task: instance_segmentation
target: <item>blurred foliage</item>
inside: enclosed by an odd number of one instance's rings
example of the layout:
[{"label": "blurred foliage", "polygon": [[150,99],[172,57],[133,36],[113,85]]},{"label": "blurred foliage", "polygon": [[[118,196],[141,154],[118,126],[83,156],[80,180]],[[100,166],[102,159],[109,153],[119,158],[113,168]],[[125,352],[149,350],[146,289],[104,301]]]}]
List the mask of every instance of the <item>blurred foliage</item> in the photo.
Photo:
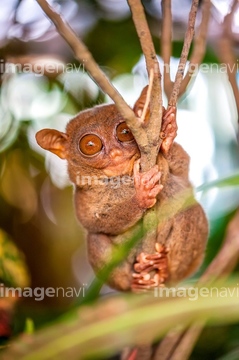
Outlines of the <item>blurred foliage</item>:
[{"label": "blurred foliage", "polygon": [[6,233],[4,233],[0,228],[0,278],[2,282],[5,286],[12,287],[22,287],[20,288],[26,287],[30,285],[30,281],[28,271],[23,256],[16,247],[14,243],[9,238]]},{"label": "blurred foliage", "polygon": [[63,359],[69,356],[73,359],[105,359],[107,355],[112,354],[126,346],[144,343],[151,343],[163,335],[173,326],[179,323],[182,328],[193,322],[203,323],[206,319],[208,325],[228,324],[238,322],[239,316],[238,297],[234,290],[237,286],[237,281],[224,284],[226,290],[233,292],[231,296],[219,297],[222,287],[204,288],[211,294],[208,298],[197,294],[197,298],[183,296],[179,298],[170,297],[166,298],[157,298],[157,293],[138,296],[137,295],[125,296],[120,295],[108,298],[107,300],[99,301],[92,307],[87,306],[72,312],[54,325],[40,331],[35,335],[33,343],[30,337],[26,335],[14,343],[3,355],[3,359],[10,360],[15,358],[32,360]]},{"label": "blurred foliage", "polygon": [[[238,296],[216,299],[203,298],[192,303],[187,299],[160,299],[116,296],[96,302],[103,281],[95,279],[87,260],[84,233],[75,218],[72,202],[72,192],[64,162],[42,151],[35,142],[35,132],[42,128],[51,127],[63,131],[67,122],[74,114],[83,109],[105,101],[105,97],[85,72],[83,66],[74,59],[71,50],[55,31],[53,26],[43,15],[34,0],[8,1],[0,0],[2,15],[0,21],[2,32],[0,36],[0,66],[1,80],[0,103],[0,229],[0,244],[4,255],[1,259],[0,278],[8,284],[28,284],[28,276],[20,252],[24,254],[31,279],[31,287],[58,288],[66,289],[72,287],[79,289],[83,285],[90,289],[87,296],[65,296],[45,297],[40,302],[31,297],[21,299],[16,309],[12,328],[14,335],[24,332],[23,343],[16,343],[10,350],[8,359],[19,357],[21,352],[28,359],[44,359],[54,354],[58,359],[64,359],[67,351],[71,358],[97,358],[101,352],[101,359],[116,353],[123,345],[131,344],[143,336],[155,339],[164,333],[171,325],[175,325],[210,314],[214,325],[204,330],[190,359],[238,359]],[[232,217],[238,204],[238,150],[228,113],[233,115],[234,107],[224,94],[229,94],[228,85],[213,74],[207,76],[203,74],[200,80],[204,87],[193,95],[186,94],[179,104],[179,110],[188,110],[182,115],[196,116],[197,111],[204,109],[207,117],[200,119],[199,128],[203,126],[203,120],[209,123],[213,134],[213,156],[209,154],[204,130],[196,135],[200,140],[200,146],[195,150],[200,154],[203,149],[216,170],[213,177],[208,176],[209,170],[202,169],[204,184],[197,189],[206,196],[209,207],[211,233],[203,269],[208,265],[217,252],[223,240],[227,225]],[[106,74],[119,85],[119,74],[130,80],[120,88],[123,95],[128,92],[136,96],[141,88],[130,73],[142,54],[126,1],[57,1],[66,19],[81,36]],[[189,0],[178,3],[174,2],[175,9],[173,15],[175,21],[173,55],[180,57]],[[160,15],[155,9],[155,1],[144,1],[157,52],[160,47],[159,33]],[[211,31],[205,61],[209,63],[218,62],[214,49],[213,36],[220,25],[216,25]],[[129,249],[125,246],[101,276],[105,279],[110,270]],[[19,71],[16,65],[28,63],[28,70]],[[71,357],[74,346],[79,346],[82,352]],[[12,71],[6,72],[5,63],[12,62]],[[10,242],[5,232],[9,234],[20,251]],[[47,327],[63,313],[56,325]],[[35,339],[29,347],[24,346],[30,340]],[[51,65],[54,71],[47,71],[47,65]],[[228,285],[237,288],[237,281]],[[78,309],[79,303],[89,305]],[[186,125],[187,138],[191,134]],[[210,99],[207,104],[203,95]],[[38,335],[37,329],[44,327]],[[43,65],[34,68],[39,62]],[[108,293],[109,289],[105,288],[103,292]],[[193,137],[190,146],[194,145]],[[200,271],[194,278],[198,278]]]}]

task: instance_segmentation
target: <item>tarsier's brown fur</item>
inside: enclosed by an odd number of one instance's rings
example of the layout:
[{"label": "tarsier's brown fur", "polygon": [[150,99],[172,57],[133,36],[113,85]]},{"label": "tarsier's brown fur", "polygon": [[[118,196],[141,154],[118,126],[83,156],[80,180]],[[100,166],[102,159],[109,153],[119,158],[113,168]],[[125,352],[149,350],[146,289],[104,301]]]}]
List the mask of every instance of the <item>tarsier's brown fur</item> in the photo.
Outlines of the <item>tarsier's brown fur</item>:
[{"label": "tarsier's brown fur", "polygon": [[[157,242],[167,248],[168,273],[168,283],[174,283],[192,274],[202,262],[208,231],[207,221],[202,207],[195,201],[189,206],[185,206],[186,199],[193,197],[193,190],[188,178],[189,168],[189,157],[180,145],[174,143],[167,146],[168,137],[158,153],[157,165],[147,173],[140,173],[139,169],[140,153],[135,140],[124,143],[119,142],[115,135],[116,126],[124,121],[114,105],[103,105],[81,112],[68,123],[65,134],[56,130],[44,129],[37,134],[37,140],[40,146],[67,160],[69,176],[75,187],[74,197],[76,216],[89,233],[87,237],[89,260],[96,273],[110,261],[114,248],[119,246],[131,237],[137,230],[140,221],[148,207],[155,206],[159,220],[157,232]],[[153,250],[146,235],[130,253],[124,261],[112,271],[108,283],[114,288],[122,290],[129,290],[132,282],[133,265],[136,260],[136,256],[141,252],[147,253]],[[79,149],[79,142],[84,134],[95,134],[100,137],[103,143],[102,151],[93,156],[85,156]],[[82,180],[91,179],[91,183]],[[137,116],[138,109],[136,105],[135,111]],[[122,179],[120,183],[114,181]],[[142,97],[138,103],[142,103]],[[94,179],[100,179],[99,183]],[[138,182],[133,179],[137,177]]]}]

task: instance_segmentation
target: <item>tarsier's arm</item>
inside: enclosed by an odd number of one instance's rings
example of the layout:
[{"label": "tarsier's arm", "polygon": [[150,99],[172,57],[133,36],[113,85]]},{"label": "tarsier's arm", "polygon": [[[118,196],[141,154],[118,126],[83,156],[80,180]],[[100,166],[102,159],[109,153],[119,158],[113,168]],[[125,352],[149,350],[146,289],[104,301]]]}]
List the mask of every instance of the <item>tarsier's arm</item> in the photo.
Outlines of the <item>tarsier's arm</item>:
[{"label": "tarsier's arm", "polygon": [[112,235],[117,235],[124,232],[134,225],[140,220],[147,209],[155,205],[156,201],[156,197],[162,188],[162,186],[159,182],[161,174],[158,170],[158,166],[156,165],[146,173],[140,173],[139,168],[139,161],[135,160],[133,174],[129,177],[120,176],[115,179],[108,179],[107,184],[100,184],[86,190],[76,187],[75,192],[75,208],[78,219],[87,230],[92,233],[102,233]]}]

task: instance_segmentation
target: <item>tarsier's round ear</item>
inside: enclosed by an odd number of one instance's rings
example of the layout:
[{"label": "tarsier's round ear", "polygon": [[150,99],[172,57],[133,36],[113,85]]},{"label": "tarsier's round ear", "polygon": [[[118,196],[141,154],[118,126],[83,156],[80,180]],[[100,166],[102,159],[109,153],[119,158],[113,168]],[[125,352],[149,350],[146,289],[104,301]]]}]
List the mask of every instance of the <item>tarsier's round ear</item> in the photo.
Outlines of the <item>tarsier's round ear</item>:
[{"label": "tarsier's round ear", "polygon": [[58,156],[63,159],[66,159],[67,155],[66,145],[68,140],[68,135],[57,130],[51,129],[44,129],[36,133],[36,140],[39,145],[44,149],[50,151]]},{"label": "tarsier's round ear", "polygon": [[[144,108],[146,101],[148,88],[148,84],[147,86],[145,86],[140,95],[140,96],[136,102],[133,108],[133,110],[136,116],[140,118],[141,118]],[[149,115],[149,108],[147,108],[145,119],[147,122]]]}]

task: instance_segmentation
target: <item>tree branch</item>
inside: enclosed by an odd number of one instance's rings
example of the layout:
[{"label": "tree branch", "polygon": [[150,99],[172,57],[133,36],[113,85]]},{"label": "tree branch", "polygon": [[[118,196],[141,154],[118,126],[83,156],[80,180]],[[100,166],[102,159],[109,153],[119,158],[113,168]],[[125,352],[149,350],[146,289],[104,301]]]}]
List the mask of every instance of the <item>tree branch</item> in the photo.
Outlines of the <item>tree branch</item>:
[{"label": "tree branch", "polygon": [[176,106],[177,101],[181,84],[183,77],[189,51],[194,34],[194,30],[196,17],[198,6],[199,0],[193,0],[189,16],[188,25],[184,40],[184,43],[177,71],[174,84],[172,93],[169,100],[169,106]]},{"label": "tree branch", "polygon": [[53,8],[48,4],[46,0],[36,0],[42,9],[49,18],[54,24],[57,30],[70,46],[74,52],[76,58],[82,63],[93,79],[98,85],[115,103],[117,108],[125,120],[132,131],[139,146],[143,147],[147,146],[147,138],[145,130],[141,126],[132,109],[128,105],[123,98],[113,86],[109,80],[96,63],[88,49],[71,28]]},{"label": "tree branch", "polygon": [[233,17],[238,6],[238,1],[234,0],[231,9],[230,13],[225,17],[223,25],[223,33],[221,37],[219,37],[217,50],[219,58],[222,63],[226,64],[227,68],[227,72],[229,81],[231,85],[235,99],[238,115],[238,123],[239,121],[239,92],[236,77],[237,72],[237,68],[236,64],[237,62],[236,57],[233,50],[233,43],[232,32],[231,28]]},{"label": "tree branch", "polygon": [[211,1],[209,0],[203,0],[202,5],[202,15],[201,22],[199,28],[198,33],[195,37],[193,50],[190,59],[189,69],[182,82],[179,93],[179,97],[183,95],[194,73],[198,70],[201,63],[205,54],[206,46],[206,40],[210,16],[211,6]]},{"label": "tree branch", "polygon": [[164,65],[164,72],[163,70],[164,78],[164,90],[167,97],[169,99],[171,94],[173,90],[173,84],[175,84],[171,81],[170,72],[170,60],[172,53],[172,17],[171,4],[171,0],[162,0],[161,4],[162,10],[162,19],[161,42],[161,55]]},{"label": "tree branch", "polygon": [[159,65],[154,46],[142,4],[140,0],[127,0],[131,10],[134,23],[140,42],[143,53],[145,57],[146,65],[149,78],[152,71],[154,75],[152,89],[150,103],[150,117],[149,122],[145,124],[148,140],[148,146],[141,150],[141,167],[142,171],[146,171],[155,165],[160,145],[160,139],[159,135],[161,127],[162,111],[162,100],[161,79],[161,75]]}]

